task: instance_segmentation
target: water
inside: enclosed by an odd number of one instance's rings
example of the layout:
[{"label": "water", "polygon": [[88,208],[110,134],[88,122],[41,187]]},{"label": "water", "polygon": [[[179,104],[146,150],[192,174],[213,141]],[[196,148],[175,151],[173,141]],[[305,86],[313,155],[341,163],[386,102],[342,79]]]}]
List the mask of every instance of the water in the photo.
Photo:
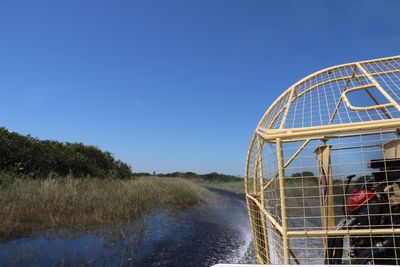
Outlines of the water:
[{"label": "water", "polygon": [[251,241],[251,235],[244,198],[239,195],[218,190],[211,190],[218,194],[218,205],[212,205],[206,208],[191,208],[178,212],[159,211],[150,216],[144,221],[140,221],[127,227],[135,230],[126,233],[122,232],[113,235],[88,233],[70,236],[49,234],[9,241],[0,244],[0,266],[210,266],[217,263],[256,263]]}]

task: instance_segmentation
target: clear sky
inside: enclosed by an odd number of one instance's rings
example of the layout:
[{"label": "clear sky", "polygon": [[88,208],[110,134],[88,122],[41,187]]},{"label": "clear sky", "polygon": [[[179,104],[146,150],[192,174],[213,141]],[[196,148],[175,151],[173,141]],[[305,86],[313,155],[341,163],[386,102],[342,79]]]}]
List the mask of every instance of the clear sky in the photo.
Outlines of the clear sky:
[{"label": "clear sky", "polygon": [[229,0],[190,1],[186,0],[100,1],[9,1],[1,0],[0,8],[0,125],[10,130],[40,138],[89,144],[111,152],[118,158],[131,164],[134,171],[162,172],[181,171],[209,172],[213,171],[243,175],[247,149],[252,134],[259,120],[270,104],[289,86],[303,77],[322,68],[342,63],[400,54],[400,0],[355,1],[271,1]]}]

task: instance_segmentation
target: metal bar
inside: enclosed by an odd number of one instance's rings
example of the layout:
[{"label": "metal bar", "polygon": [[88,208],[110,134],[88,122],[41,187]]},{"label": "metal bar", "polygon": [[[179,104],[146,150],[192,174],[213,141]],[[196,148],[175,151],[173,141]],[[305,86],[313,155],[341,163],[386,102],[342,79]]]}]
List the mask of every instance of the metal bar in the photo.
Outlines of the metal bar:
[{"label": "metal bar", "polygon": [[383,104],[372,106],[362,107],[358,107],[351,105],[346,96],[346,100],[348,100],[343,102],[345,102],[347,107],[351,110],[356,111],[367,111],[372,110],[381,109],[381,110],[386,108],[394,106],[391,103]]},{"label": "metal bar", "polygon": [[[263,144],[263,140],[262,138],[258,136],[257,141],[258,139],[258,147],[256,164],[255,171],[255,176],[254,177],[256,182],[256,178],[258,178],[259,187],[258,185],[257,190],[253,192],[260,195],[261,199],[261,205],[264,206],[264,202],[263,188],[263,169],[262,158]],[[259,189],[261,191],[257,192]],[[258,175],[256,175],[257,174],[258,172]]]},{"label": "metal bar", "polygon": [[376,109],[383,109],[387,107],[393,106],[393,104],[391,103],[383,104],[379,104],[379,103],[374,106],[358,107],[351,105],[351,104],[347,97],[347,93],[348,93],[353,91],[364,90],[374,87],[374,85],[370,84],[369,85],[365,85],[349,89],[345,90],[341,95],[341,98],[348,108],[355,111],[366,111]]},{"label": "metal bar", "polygon": [[261,212],[266,216],[273,226],[277,230],[281,233],[282,233],[282,229],[281,225],[277,222],[269,212],[265,210],[266,209],[262,206],[261,205],[257,199],[252,196],[248,194],[246,194],[246,197],[252,201],[259,207]]},{"label": "metal bar", "polygon": [[366,236],[370,235],[374,236],[385,235],[396,235],[400,234],[400,228],[388,228],[384,229],[364,229],[342,230],[322,230],[300,231],[288,231],[287,234],[290,237],[297,237],[301,236],[304,237],[308,237],[335,236],[345,236],[343,235],[357,236],[361,235]]},{"label": "metal bar", "polygon": [[330,125],[333,121],[333,119],[334,119],[337,112],[339,108],[342,101],[342,98],[340,98],[336,104],[334,111],[330,118],[329,123]]},{"label": "metal bar", "polygon": [[253,191],[255,195],[257,192],[257,174],[258,166],[259,162],[258,159],[260,155],[259,144],[261,138],[258,135],[257,138],[257,151],[256,160],[253,172]]},{"label": "metal bar", "polygon": [[[254,133],[252,138],[248,149],[246,162],[245,169],[245,192],[247,196],[249,191],[248,185],[249,181],[249,164],[251,155],[251,151],[253,147],[254,143],[255,138],[256,140],[257,135],[255,134]],[[253,227],[255,225],[253,219],[251,215],[251,210],[248,208],[247,210],[250,223]],[[254,230],[251,230],[252,234],[253,240],[256,240],[256,234]],[[248,197],[246,199],[247,204],[246,202],[247,207],[250,207],[249,202],[250,201]],[[253,246],[255,250],[256,251],[257,251],[256,242],[253,242]],[[258,252],[257,254],[257,258],[259,258]]]},{"label": "metal bar", "polygon": [[284,168],[287,168],[288,166],[298,155],[307,145],[311,140],[312,139],[307,139],[300,147],[291,157],[284,165]]},{"label": "metal bar", "polygon": [[[332,123],[335,117],[337,112],[338,112],[340,105],[342,101],[342,97],[341,96],[336,104],[334,111],[331,116],[329,122],[329,124],[333,124]],[[344,93],[346,91],[351,80],[353,78],[356,76],[355,69],[354,67],[352,73],[352,74],[346,82],[345,86],[343,90]]]},{"label": "metal bar", "polygon": [[[391,74],[395,73],[400,72],[400,69],[396,69],[394,70],[383,71],[371,73],[369,73],[373,76],[378,75],[384,75]],[[364,75],[360,75],[363,77],[364,77]]]},{"label": "metal bar", "polygon": [[263,187],[263,192],[268,186],[269,188],[269,186],[278,176],[278,174],[277,174],[267,182]]},{"label": "metal bar", "polygon": [[[260,121],[259,121],[258,125],[261,125],[265,120],[267,116],[277,105],[289,92],[290,88],[284,92],[280,97],[273,102],[273,103],[267,110],[264,114]],[[282,112],[283,108],[282,106],[282,108],[279,112],[279,114],[277,114],[273,120],[273,121],[276,120],[277,116]],[[271,124],[267,126],[269,127],[273,124]]]},{"label": "metal bar", "polygon": [[258,135],[254,134],[251,140],[250,145],[247,152],[247,156],[245,168],[245,192],[248,193],[249,173],[249,165],[251,154],[251,150],[254,144],[254,141],[257,136]]},{"label": "metal bar", "polygon": [[397,56],[387,57],[382,58],[367,60],[363,61],[359,61],[359,63],[371,63],[379,61],[391,61],[396,59],[400,59],[400,55],[395,55]]},{"label": "metal bar", "polygon": [[277,152],[278,164],[279,182],[280,194],[281,210],[282,230],[283,248],[283,252],[284,264],[288,264],[290,263],[289,246],[289,242],[287,232],[288,229],[287,224],[287,215],[285,193],[285,180],[284,182],[285,177],[284,168],[283,151],[281,139],[278,138],[276,141],[277,141]]},{"label": "metal bar", "polygon": [[[379,102],[372,94],[368,89],[365,89],[365,90],[372,100],[378,105],[379,105]],[[381,110],[385,115],[388,119],[392,119],[392,117],[387,111],[385,108],[380,108]]]},{"label": "metal bar", "polygon": [[[282,140],[283,143],[302,142],[307,141],[308,139],[312,140],[331,139],[349,137],[360,136],[360,133],[350,133],[346,134],[328,135],[322,136],[318,136],[318,135],[314,137],[306,138],[292,139]],[[370,135],[383,134],[388,133],[392,133],[397,134],[398,132],[397,128],[392,130],[370,131],[364,132],[361,134],[366,136]],[[268,140],[270,144],[271,143],[275,143],[274,141]]]},{"label": "metal bar", "polygon": [[288,102],[285,106],[285,111],[279,128],[281,129],[283,128],[286,121],[287,117],[293,97],[295,91],[295,87],[293,86],[291,89],[289,97]]},{"label": "metal bar", "polygon": [[400,110],[400,105],[387,93],[375,79],[372,75],[370,75],[360,63],[356,63],[357,66],[360,70],[372,83],[388,100],[392,105],[396,107],[399,112]]},{"label": "metal bar", "polygon": [[346,123],[335,125],[324,125],[320,126],[304,127],[299,128],[279,129],[267,129],[260,127],[257,128],[257,131],[265,134],[267,133],[269,134],[274,133],[272,134],[289,133],[287,132],[294,133],[306,132],[310,131],[321,130],[329,128],[339,128],[355,126],[370,125],[379,125],[391,122],[400,121],[400,119],[396,118],[397,119],[386,120],[388,119],[378,120],[366,121],[360,122]]},{"label": "metal bar", "polygon": [[268,134],[261,132],[257,128],[257,134],[266,140],[283,139],[287,139],[303,137],[316,136],[323,136],[331,134],[344,133],[352,132],[359,131],[357,132],[363,131],[381,129],[397,128],[400,127],[400,119],[391,119],[389,120],[383,120],[364,122],[354,123],[335,125],[328,125],[320,127],[294,128],[283,131],[277,130],[269,130]]},{"label": "metal bar", "polygon": [[[258,139],[258,150],[257,161],[257,165],[256,169],[258,169],[259,191],[258,196],[259,194],[260,199],[260,203],[262,207],[265,207],[264,202],[264,191],[263,184],[264,180],[263,169],[263,163],[262,159],[263,145],[264,142],[262,138],[258,136],[257,141]],[[263,242],[265,247],[266,261],[265,263],[270,264],[270,260],[269,241],[266,226],[266,224],[264,216],[259,216],[261,217],[260,219],[262,227],[262,234]]]},{"label": "metal bar", "polygon": [[340,148],[331,148],[331,151],[342,150],[356,149],[361,148],[379,147],[383,147],[380,145],[365,145],[363,146],[352,146]]},{"label": "metal bar", "polygon": [[[369,96],[374,102],[377,106],[378,105],[380,104],[378,100],[375,97],[369,90],[370,89],[365,89],[366,92]],[[381,108],[381,110],[385,115],[388,119],[391,119],[392,117],[387,111],[385,108]],[[360,80],[359,76],[356,75],[355,77],[359,84],[362,85],[363,85],[362,81]],[[386,74],[386,72],[378,72],[378,73],[371,74],[374,75]],[[400,70],[396,70],[396,71],[400,71]]]}]

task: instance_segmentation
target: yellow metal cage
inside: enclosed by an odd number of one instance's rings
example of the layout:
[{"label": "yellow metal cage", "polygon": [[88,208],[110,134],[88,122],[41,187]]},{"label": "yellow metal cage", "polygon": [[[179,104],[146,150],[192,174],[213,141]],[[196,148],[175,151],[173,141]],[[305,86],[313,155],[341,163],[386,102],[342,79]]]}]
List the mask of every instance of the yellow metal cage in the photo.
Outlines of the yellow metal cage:
[{"label": "yellow metal cage", "polygon": [[257,126],[249,147],[245,173],[245,189],[257,261],[266,264],[396,264],[400,263],[400,112],[400,56],[391,57],[339,65],[322,70],[308,76],[288,88],[268,109]]}]

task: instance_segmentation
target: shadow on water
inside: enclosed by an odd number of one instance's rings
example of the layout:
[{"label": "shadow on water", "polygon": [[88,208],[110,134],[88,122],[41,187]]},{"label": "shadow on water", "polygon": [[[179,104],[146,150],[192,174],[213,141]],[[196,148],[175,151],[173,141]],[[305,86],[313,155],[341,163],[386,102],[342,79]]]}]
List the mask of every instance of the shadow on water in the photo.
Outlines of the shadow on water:
[{"label": "shadow on water", "polygon": [[8,241],[0,244],[0,266],[7,266],[210,266],[217,263],[254,263],[255,259],[251,241],[251,235],[245,203],[243,196],[216,189],[208,189],[217,195],[216,203],[205,208],[191,208],[177,212],[157,211],[144,221],[136,222],[128,227],[136,230],[114,237],[110,235],[88,233],[66,237],[59,235],[45,235]]}]

